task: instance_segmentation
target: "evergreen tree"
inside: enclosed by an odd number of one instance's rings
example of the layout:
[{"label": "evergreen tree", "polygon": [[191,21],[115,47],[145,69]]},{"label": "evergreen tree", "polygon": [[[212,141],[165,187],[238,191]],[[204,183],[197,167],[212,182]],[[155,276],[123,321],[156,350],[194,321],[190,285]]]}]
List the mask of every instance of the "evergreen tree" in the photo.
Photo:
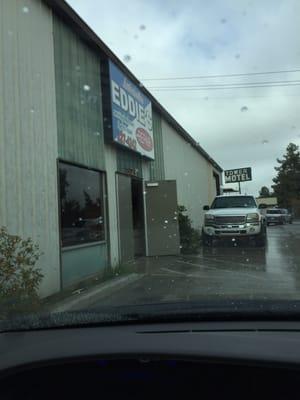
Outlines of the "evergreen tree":
[{"label": "evergreen tree", "polygon": [[281,207],[290,208],[292,204],[292,199],[300,199],[300,158],[299,147],[291,142],[287,147],[286,152],[281,160],[277,158],[277,161],[280,165],[274,168],[277,172],[277,176],[273,180],[274,184],[272,186],[274,193],[278,200],[278,203]]}]

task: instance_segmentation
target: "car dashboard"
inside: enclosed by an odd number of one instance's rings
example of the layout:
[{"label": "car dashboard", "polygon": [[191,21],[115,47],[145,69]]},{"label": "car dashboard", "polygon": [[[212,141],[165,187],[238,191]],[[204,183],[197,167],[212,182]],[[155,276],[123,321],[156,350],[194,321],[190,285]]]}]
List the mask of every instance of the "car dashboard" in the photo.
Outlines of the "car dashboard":
[{"label": "car dashboard", "polygon": [[145,398],[200,398],[204,399],[227,398],[247,399],[272,398],[280,399],[297,398],[300,379],[300,324],[271,322],[179,324],[158,324],[105,327],[71,328],[40,330],[28,332],[8,332],[0,335],[0,400],[25,399],[69,399],[122,398],[126,399]]}]

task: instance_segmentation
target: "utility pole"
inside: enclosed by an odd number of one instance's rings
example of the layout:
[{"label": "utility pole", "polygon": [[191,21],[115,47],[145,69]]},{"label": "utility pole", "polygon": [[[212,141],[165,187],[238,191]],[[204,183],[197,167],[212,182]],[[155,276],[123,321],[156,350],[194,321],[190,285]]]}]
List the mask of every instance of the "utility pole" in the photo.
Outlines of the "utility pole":
[{"label": "utility pole", "polygon": [[238,182],[239,188],[239,194],[241,194],[241,186],[240,181]]}]

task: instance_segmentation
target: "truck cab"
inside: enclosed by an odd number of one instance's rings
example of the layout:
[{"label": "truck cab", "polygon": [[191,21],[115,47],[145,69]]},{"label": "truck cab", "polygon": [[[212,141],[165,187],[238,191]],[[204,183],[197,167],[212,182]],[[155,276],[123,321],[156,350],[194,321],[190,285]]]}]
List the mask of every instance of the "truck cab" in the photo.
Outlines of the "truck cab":
[{"label": "truck cab", "polygon": [[204,225],[202,231],[203,246],[212,246],[214,243],[214,239],[227,238],[246,238],[254,240],[256,246],[261,247],[265,246],[266,240],[266,221],[265,216],[260,213],[255,198],[249,195],[222,195],[215,198],[211,206],[205,206],[202,208],[206,211],[204,219]]}]

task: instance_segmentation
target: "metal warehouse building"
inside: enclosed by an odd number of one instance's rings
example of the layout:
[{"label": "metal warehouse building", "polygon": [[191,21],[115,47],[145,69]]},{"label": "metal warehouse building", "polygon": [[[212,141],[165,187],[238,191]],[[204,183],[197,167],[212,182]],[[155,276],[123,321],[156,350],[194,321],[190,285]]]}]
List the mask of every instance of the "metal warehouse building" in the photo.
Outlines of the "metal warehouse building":
[{"label": "metal warehouse building", "polygon": [[39,243],[43,255],[39,263],[45,277],[39,292],[44,297],[78,282],[140,256],[174,255],[180,253],[177,211],[178,204],[186,207],[195,228],[201,229],[203,217],[202,205],[209,204],[220,189],[222,169],[194,140],[139,82],[136,78],[65,2],[58,0],[10,0],[0,2],[1,39],[0,44],[0,186],[0,223],[12,233],[32,238]]}]

